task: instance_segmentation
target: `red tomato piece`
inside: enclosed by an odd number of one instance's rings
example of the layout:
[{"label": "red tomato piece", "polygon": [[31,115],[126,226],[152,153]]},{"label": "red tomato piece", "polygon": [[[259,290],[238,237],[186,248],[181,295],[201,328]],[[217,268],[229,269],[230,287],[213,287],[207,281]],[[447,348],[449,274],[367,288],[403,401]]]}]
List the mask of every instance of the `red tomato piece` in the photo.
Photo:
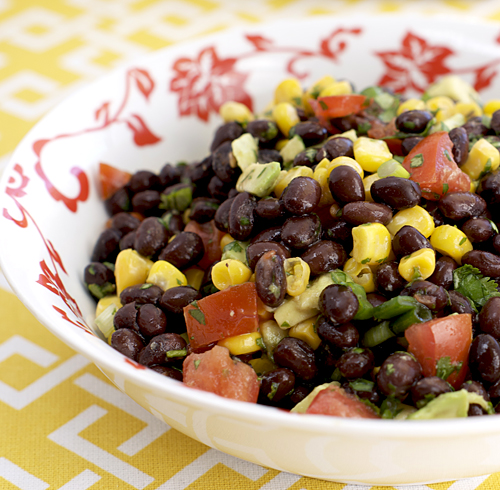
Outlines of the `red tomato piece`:
[{"label": "red tomato piece", "polygon": [[187,331],[192,348],[196,349],[225,338],[257,331],[258,327],[258,316],[256,287],[254,283],[245,283],[240,285],[233,286],[208,296],[184,308],[184,316],[186,321]]},{"label": "red tomato piece", "polygon": [[320,118],[324,118],[328,119],[342,117],[360,112],[364,106],[366,99],[365,95],[353,94],[348,95],[338,95],[319,97],[316,99],[310,99],[309,102],[314,111],[316,116]]},{"label": "red tomato piece", "polygon": [[452,149],[453,145],[447,132],[436,132],[426,137],[415,146],[405,158],[402,164],[406,170],[411,174],[410,179],[419,184],[423,197],[429,200],[438,200],[444,195],[449,192],[470,191],[470,178],[457,165],[453,158]]},{"label": "red tomato piece", "polygon": [[467,372],[469,351],[472,340],[472,323],[470,314],[461,314],[434,319],[423,323],[413,325],[405,331],[405,336],[409,344],[408,351],[413,354],[421,365],[424,376],[435,376],[438,360],[448,357],[451,366],[457,366],[462,363],[460,370],[452,373],[446,380],[457,390],[463,382]]},{"label": "red tomato piece", "polygon": [[112,196],[115,192],[129,182],[131,177],[131,173],[119,169],[110,165],[104,163],[100,163],[99,168],[99,179],[102,199],[105,200]]},{"label": "red tomato piece", "polygon": [[247,402],[256,403],[259,391],[259,383],[257,375],[251,366],[240,361],[233,361],[227,348],[216,345],[210,350],[200,354],[191,353],[183,362],[183,382],[188,386],[213,393],[223,397]]},{"label": "red tomato piece", "polygon": [[358,399],[353,395],[346,392],[343,388],[333,385],[319,392],[315,397],[306,411],[309,414],[317,414],[334,416],[348,418],[379,418],[379,416],[369,407]]},{"label": "red tomato piece", "polygon": [[197,265],[202,269],[206,269],[215,262],[221,260],[222,252],[220,248],[220,242],[225,233],[217,229],[213,220],[206,223],[200,224],[194,221],[189,221],[184,230],[185,231],[193,232],[199,235],[202,239],[205,250],[204,256]]}]

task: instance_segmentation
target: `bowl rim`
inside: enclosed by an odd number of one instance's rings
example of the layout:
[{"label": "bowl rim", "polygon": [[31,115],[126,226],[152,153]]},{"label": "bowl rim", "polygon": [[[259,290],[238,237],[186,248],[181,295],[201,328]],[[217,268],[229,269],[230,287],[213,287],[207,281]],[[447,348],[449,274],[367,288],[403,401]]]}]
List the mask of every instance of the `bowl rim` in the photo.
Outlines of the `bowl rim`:
[{"label": "bowl rim", "polygon": [[[245,420],[251,419],[267,425],[277,424],[297,431],[327,434],[348,434],[359,437],[382,437],[398,440],[404,439],[451,438],[474,435],[478,436],[500,431],[500,417],[473,417],[450,419],[421,420],[417,421],[356,419],[291,413],[271,407],[227,399],[214,394],[191,388],[148,369],[138,369],[123,361],[123,356],[103,342],[96,350],[94,343],[82,343],[71,329],[58,326],[49,316],[37,310],[30,297],[25,294],[15,270],[4,255],[0,252],[0,268],[15,294],[40,323],[72,349],[88,358],[97,365],[151,391],[165,392],[182,403],[187,403],[193,407],[200,406],[214,414]],[[438,13],[429,15],[394,12],[390,13],[363,14],[353,13],[296,19],[285,18],[249,27],[244,25],[230,28],[220,32],[184,40],[124,62],[107,73],[84,85],[58,103],[31,128],[16,147],[2,173],[0,181],[0,205],[3,204],[10,171],[14,165],[18,154],[32,141],[32,135],[40,130],[61,107],[93,91],[98,86],[139,63],[146,64],[157,57],[174,50],[195,47],[202,43],[217,42],[251,30],[262,31],[276,27],[314,23],[319,19],[329,18],[335,23],[349,22],[366,23],[375,16],[380,20],[387,22],[400,18],[418,19],[434,24],[446,17],[447,26],[485,26],[498,28],[498,24],[492,20],[475,17],[464,18],[460,16]],[[0,220],[0,236],[4,225],[4,221]],[[0,238],[0,246],[5,238]]]}]

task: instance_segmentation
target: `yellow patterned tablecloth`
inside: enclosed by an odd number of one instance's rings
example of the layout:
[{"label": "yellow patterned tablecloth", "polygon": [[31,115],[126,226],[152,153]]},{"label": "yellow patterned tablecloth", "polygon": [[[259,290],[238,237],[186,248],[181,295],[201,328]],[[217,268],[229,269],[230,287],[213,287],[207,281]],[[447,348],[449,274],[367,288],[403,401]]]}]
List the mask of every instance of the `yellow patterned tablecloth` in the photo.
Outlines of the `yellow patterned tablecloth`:
[{"label": "yellow patterned tablecloth", "polygon": [[[49,489],[72,490],[147,489],[174,490],[195,489],[267,490],[368,489],[363,487],[323,482],[266,469],[226,455],[192,440],[158,421],[111,385],[95,366],[50,334],[7,289],[0,276],[0,383],[0,489],[44,490]],[[496,0],[386,1],[354,0],[251,0],[232,1],[210,0],[0,0],[0,170],[21,138],[47,111],[68,94],[124,62],[172,43],[236,25],[248,25],[278,18],[353,12],[378,12],[416,11],[431,15],[444,12],[454,15],[476,16],[500,21],[500,2]],[[500,488],[500,474],[460,481],[414,487],[420,490],[487,490]]]}]

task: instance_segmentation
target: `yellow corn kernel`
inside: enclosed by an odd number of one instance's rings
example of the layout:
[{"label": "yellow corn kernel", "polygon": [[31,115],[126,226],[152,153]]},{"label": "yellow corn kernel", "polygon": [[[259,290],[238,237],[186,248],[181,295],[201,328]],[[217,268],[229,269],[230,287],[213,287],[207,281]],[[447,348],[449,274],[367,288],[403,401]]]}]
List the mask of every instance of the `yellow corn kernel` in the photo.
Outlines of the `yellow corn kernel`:
[{"label": "yellow corn kernel", "polygon": [[467,120],[473,117],[479,117],[483,115],[483,112],[481,108],[477,103],[473,102],[467,102],[469,103],[462,102],[458,102],[455,106],[456,112],[463,115],[466,120]]},{"label": "yellow corn kernel", "polygon": [[351,254],[356,261],[363,265],[370,265],[379,264],[387,260],[391,251],[391,242],[392,238],[389,232],[385,226],[379,223],[366,223],[352,229],[353,247]]},{"label": "yellow corn kernel", "polygon": [[319,317],[313,317],[298,324],[289,329],[289,336],[300,339],[304,341],[314,350],[318,348],[321,342],[321,340],[315,330],[315,324],[318,318]]},{"label": "yellow corn kernel", "polygon": [[291,296],[298,296],[304,292],[309,282],[310,272],[310,268],[308,264],[299,257],[285,259],[284,264],[284,268],[286,276],[287,288],[287,293]]},{"label": "yellow corn kernel", "polygon": [[425,280],[433,274],[435,267],[435,253],[433,249],[425,248],[412,253],[412,254],[401,259],[398,268],[398,272],[405,280],[409,282],[415,279],[420,279]]},{"label": "yellow corn kernel", "polygon": [[496,111],[500,109],[500,99],[493,99],[489,100],[485,105],[484,104],[483,111],[486,116],[492,116],[492,114]]},{"label": "yellow corn kernel", "polygon": [[380,178],[377,173],[373,173],[363,179],[363,184],[365,192],[365,200],[373,203],[373,198],[372,200],[370,189],[371,191],[371,185],[376,181],[380,179]]},{"label": "yellow corn kernel", "polygon": [[256,118],[254,116],[247,106],[241,103],[233,101],[229,101],[224,103],[223,103],[219,110],[219,114],[225,122],[230,122],[235,121],[241,123],[246,123],[254,120]]},{"label": "yellow corn kernel", "polygon": [[220,248],[222,253],[224,250],[225,246],[234,241],[234,239],[230,234],[226,233],[221,239],[220,244]]},{"label": "yellow corn kernel", "polygon": [[400,104],[397,110],[397,114],[398,116],[404,112],[414,110],[425,110],[426,108],[425,102],[420,99],[414,98],[410,98]]},{"label": "yellow corn kernel", "polygon": [[278,127],[283,134],[288,137],[289,132],[291,128],[300,122],[297,112],[296,108],[292,104],[288,102],[282,102],[275,105],[272,112],[274,119]]},{"label": "yellow corn kernel", "polygon": [[248,281],[252,275],[252,271],[241,261],[234,259],[226,259],[215,264],[212,269],[211,275],[213,284],[217,289],[222,290],[234,285],[241,284]]},{"label": "yellow corn kernel", "polygon": [[250,360],[249,363],[252,367],[258,376],[263,376],[261,375],[268,373],[266,372],[273,371],[277,367],[267,356],[263,356],[263,357]]},{"label": "yellow corn kernel", "polygon": [[461,170],[463,171],[473,180],[479,179],[488,172],[494,171],[500,166],[500,154],[494,146],[485,139],[482,138],[475,143],[471,149],[465,164],[461,165]]},{"label": "yellow corn kernel", "polygon": [[283,82],[279,83],[275,90],[274,97],[275,104],[287,102],[297,107],[302,106],[302,102],[303,90],[298,80],[294,78],[290,78],[282,81]]},{"label": "yellow corn kernel", "polygon": [[259,351],[261,350],[262,340],[262,335],[258,332],[252,332],[226,338],[218,341],[218,345],[225,347],[229,350],[232,355],[241,355]]},{"label": "yellow corn kernel", "polygon": [[[330,171],[337,167],[342,165],[346,165],[351,167],[356,170],[362,179],[364,178],[364,171],[360,164],[354,159],[346,156],[341,156],[332,160],[329,165],[325,165],[325,168],[329,169]],[[323,158],[322,162],[325,160]]]},{"label": "yellow corn kernel", "polygon": [[436,113],[435,117],[439,121],[443,121],[456,114],[456,110],[454,101],[450,97],[444,96],[437,96],[431,98],[426,101],[426,106],[429,111]]},{"label": "yellow corn kernel", "polygon": [[148,276],[146,282],[157,285],[159,287],[164,291],[171,288],[179,286],[184,286],[188,285],[186,277],[182,272],[169,262],[164,260],[158,260],[152,266]]},{"label": "yellow corn kernel", "polygon": [[[257,312],[259,320],[259,322],[264,321],[272,320],[274,317],[274,308],[269,307],[262,302],[263,301],[258,300],[257,303]],[[253,274],[249,282],[255,282],[255,277],[254,279],[255,274]],[[253,281],[252,279],[253,276]]]},{"label": "yellow corn kernel", "polygon": [[477,189],[478,188],[480,183],[480,179],[476,179],[478,180],[471,180],[470,187],[470,192],[475,193]]},{"label": "yellow corn kernel", "polygon": [[370,293],[376,290],[374,279],[374,275],[370,266],[358,262],[353,258],[349,258],[345,264],[343,269],[346,273],[350,275],[354,282],[360,285],[364,288],[366,293]]},{"label": "yellow corn kernel", "polygon": [[457,227],[449,225],[442,225],[435,229],[430,238],[430,242],[434,249],[441,254],[449,256],[455,260],[460,266],[462,256],[473,249],[473,247],[467,236]]},{"label": "yellow corn kernel", "polygon": [[280,174],[273,190],[274,194],[279,198],[282,194],[285,189],[291,181],[295,178],[300,176],[313,177],[313,172],[310,167],[302,166],[298,166],[286,171],[282,171]]},{"label": "yellow corn kernel", "polygon": [[145,283],[150,270],[153,265],[153,261],[141,255],[136,251],[132,249],[124,249],[118,255],[115,264],[115,272],[117,295],[120,295],[123,290],[128,287],[131,286]]},{"label": "yellow corn kernel", "polygon": [[349,95],[353,93],[352,86],[348,81],[345,80],[336,82],[330,84],[321,90],[319,97],[331,96],[340,95]]},{"label": "yellow corn kernel", "polygon": [[353,129],[346,131],[346,132],[334,135],[327,139],[341,137],[349,139],[354,143],[358,138],[358,137],[355,130]]},{"label": "yellow corn kernel", "polygon": [[281,151],[285,145],[289,142],[289,139],[281,139],[277,141],[275,145],[275,149],[278,151]]},{"label": "yellow corn kernel", "polygon": [[110,295],[102,298],[97,303],[95,316],[98,317],[110,304],[114,304],[118,310],[120,308],[123,306],[118,296],[116,295]]},{"label": "yellow corn kernel", "polygon": [[313,177],[319,184],[321,189],[321,197],[318,206],[323,207],[329,205],[331,205],[335,202],[329,188],[329,177],[330,171],[325,168],[316,168],[314,172]]},{"label": "yellow corn kernel", "polygon": [[376,172],[379,166],[386,161],[392,159],[393,156],[388,147],[386,142],[382,140],[373,139],[366,137],[359,137],[354,143],[353,147],[355,160],[359,163],[364,170],[371,173]]},{"label": "yellow corn kernel", "polygon": [[317,81],[303,93],[303,105],[305,110],[308,115],[315,114],[309,102],[309,99],[316,99],[324,88],[329,85],[333,84],[336,80],[332,77],[330,75],[326,75]]},{"label": "yellow corn kernel", "polygon": [[415,228],[427,238],[432,234],[435,228],[434,221],[428,212],[423,208],[419,206],[414,206],[414,207],[402,210],[395,214],[390,222],[387,226],[387,228],[393,237],[403,226],[409,225]]},{"label": "yellow corn kernel", "polygon": [[187,281],[187,284],[195,289],[199,290],[202,284],[205,272],[197,266],[193,266],[183,271]]}]

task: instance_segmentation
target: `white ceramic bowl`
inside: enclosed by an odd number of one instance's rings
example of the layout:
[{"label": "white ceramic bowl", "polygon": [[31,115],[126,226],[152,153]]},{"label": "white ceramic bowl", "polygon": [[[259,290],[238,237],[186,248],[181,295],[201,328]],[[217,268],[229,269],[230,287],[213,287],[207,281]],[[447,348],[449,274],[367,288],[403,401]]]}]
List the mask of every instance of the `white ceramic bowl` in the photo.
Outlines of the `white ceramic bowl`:
[{"label": "white ceramic bowl", "polygon": [[70,346],[92,360],[121,390],[172,427],[209,446],[267,467],[326,480],[384,485],[445,481],[500,471],[500,417],[415,422],[359,420],[319,416],[303,416],[226,399],[186,387],[126,359],[93,333],[94,302],[86,291],[81,278],[93,245],[107,218],[96,188],[98,162],[105,162],[130,171],[146,168],[158,171],[165,162],[200,159],[207,154],[214,129],[220,123],[216,110],[226,98],[245,101],[260,111],[271,98],[275,85],[284,78],[298,75],[305,86],[327,73],[353,81],[358,88],[378,83],[420,91],[439,76],[456,72],[478,87],[485,99],[500,94],[500,78],[495,71],[500,63],[499,29],[497,24],[469,24],[447,18],[424,19],[393,15],[386,17],[322,17],[301,21],[289,21],[228,32],[163,49],[116,71],[69,98],[49,114],[24,138],[4,173],[0,193],[0,235],[1,267],[14,290],[39,321]]}]

